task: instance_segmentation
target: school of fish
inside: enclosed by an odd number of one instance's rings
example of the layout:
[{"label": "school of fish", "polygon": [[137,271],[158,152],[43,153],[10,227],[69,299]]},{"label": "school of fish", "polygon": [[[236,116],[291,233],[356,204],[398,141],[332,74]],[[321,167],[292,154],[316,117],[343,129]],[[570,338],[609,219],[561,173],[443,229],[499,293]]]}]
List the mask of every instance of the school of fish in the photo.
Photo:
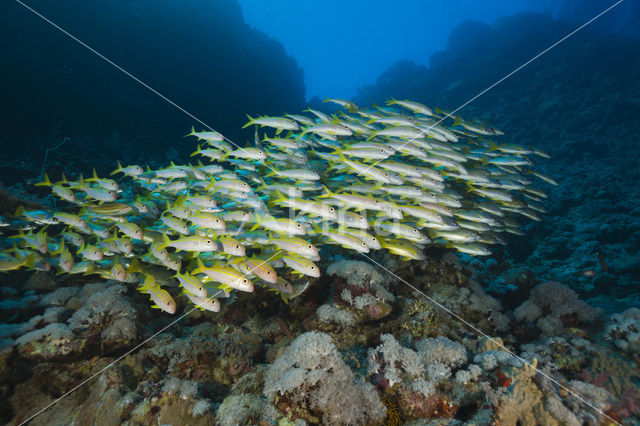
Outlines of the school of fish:
[{"label": "school of fish", "polygon": [[177,296],[204,310],[220,311],[220,298],[229,297],[235,292],[252,292],[257,285],[278,292],[285,301],[300,294],[309,283],[293,285],[281,275],[320,276],[319,247],[331,244],[365,254],[374,250],[386,250],[407,260],[424,258],[423,249],[427,244],[441,244],[468,255],[489,256],[491,244],[504,244],[504,233],[523,235],[521,220],[540,221],[546,194],[533,183],[558,184],[551,178],[535,171],[533,158],[549,156],[536,148],[497,143],[500,130],[411,101],[391,99],[385,107],[360,108],[348,100],[326,99],[341,107],[333,116],[309,108],[306,115],[250,118],[245,127],[255,126],[255,147],[238,147],[216,131],[191,131],[187,136],[196,138],[195,164],[175,165],[155,170],[136,165],[120,166],[111,173],[121,180],[96,176],[52,182],[46,174],[38,185],[50,187],[53,194],[64,201],[63,208],[53,211],[28,211],[20,207],[12,218],[0,218],[4,233],[0,238],[0,272],[23,268],[71,274],[96,274],[108,279],[138,284],[138,290],[148,294],[155,308],[175,314]]}]

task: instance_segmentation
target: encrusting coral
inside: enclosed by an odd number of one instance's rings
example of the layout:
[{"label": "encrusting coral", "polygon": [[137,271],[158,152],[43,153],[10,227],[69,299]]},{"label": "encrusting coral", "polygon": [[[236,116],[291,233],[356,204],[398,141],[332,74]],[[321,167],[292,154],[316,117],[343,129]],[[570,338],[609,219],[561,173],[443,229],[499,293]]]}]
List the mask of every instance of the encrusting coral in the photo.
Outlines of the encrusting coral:
[{"label": "encrusting coral", "polygon": [[346,424],[381,424],[387,411],[370,384],[357,380],[350,368],[345,364],[331,340],[329,335],[316,332],[308,332],[297,337],[287,349],[274,362],[267,370],[265,376],[263,393],[275,406],[278,410],[291,420],[300,419],[321,419],[323,424],[333,425]]}]

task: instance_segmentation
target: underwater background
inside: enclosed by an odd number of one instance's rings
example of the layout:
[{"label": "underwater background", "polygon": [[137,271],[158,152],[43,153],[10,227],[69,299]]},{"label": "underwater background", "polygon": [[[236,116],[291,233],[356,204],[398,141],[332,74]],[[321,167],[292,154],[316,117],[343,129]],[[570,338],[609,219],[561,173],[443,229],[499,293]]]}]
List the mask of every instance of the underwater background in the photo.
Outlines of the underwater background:
[{"label": "underwater background", "polygon": [[[637,132],[640,112],[640,3],[631,0],[493,1],[313,2],[237,0],[33,1],[0,3],[2,119],[0,142],[0,265],[0,421],[4,424],[258,424],[571,425],[640,424],[640,143]],[[377,249],[366,256],[323,240],[317,243],[319,276],[286,274],[289,288],[256,288],[252,293],[233,291],[213,310],[194,309],[173,277],[161,283],[175,301],[174,314],[153,308],[139,282],[103,273],[69,273],[50,252],[51,269],[34,272],[28,263],[31,237],[16,237],[45,228],[52,252],[59,250],[65,226],[32,222],[23,212],[80,212],[82,208],[52,195],[50,186],[36,186],[47,175],[54,181],[108,176],[121,163],[158,171],[174,164],[195,164],[196,139],[183,137],[192,129],[216,131],[245,148],[253,147],[257,126],[244,127],[249,117],[301,114],[322,121],[306,109],[338,117],[355,116],[358,110],[324,101],[327,97],[347,100],[362,111],[390,113],[388,100],[411,100],[464,118],[448,125],[472,140],[472,123],[484,123],[500,147],[531,147],[551,157],[515,153],[532,162],[518,171],[529,180],[538,172],[558,185],[536,180],[540,221],[519,217],[521,235],[501,233],[505,244],[491,244],[489,256],[463,253],[454,242],[420,245],[413,259]],[[331,190],[360,183],[333,158],[322,177]],[[145,195],[129,177],[116,177],[130,205]],[[124,261],[129,273],[143,275],[130,264],[147,253],[137,244],[132,252],[114,257],[114,267]],[[465,202],[475,203],[477,186],[455,183]],[[158,208],[180,196],[178,192],[154,199]],[[266,243],[251,240],[247,253],[258,253]],[[127,72],[121,71],[78,42],[85,43]],[[274,184],[266,169],[258,169],[259,178]],[[472,156],[474,147],[461,144],[460,153]],[[185,265],[194,258],[171,250]],[[420,120],[420,113],[404,109],[401,114]],[[150,223],[145,232],[167,232]],[[261,126],[260,136],[276,137]],[[166,267],[156,280],[173,273]],[[262,198],[271,206],[275,193]]]}]

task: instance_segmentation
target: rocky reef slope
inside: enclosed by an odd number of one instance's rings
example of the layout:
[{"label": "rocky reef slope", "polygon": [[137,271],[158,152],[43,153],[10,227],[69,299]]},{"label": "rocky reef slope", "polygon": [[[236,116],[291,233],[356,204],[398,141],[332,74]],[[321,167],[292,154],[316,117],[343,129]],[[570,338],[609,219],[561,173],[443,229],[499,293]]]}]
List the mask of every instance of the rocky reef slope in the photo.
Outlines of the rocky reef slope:
[{"label": "rocky reef slope", "polygon": [[[545,278],[564,282],[591,297],[599,297],[600,306],[616,309],[618,301],[627,306],[638,305],[638,283],[640,279],[640,196],[638,163],[640,159],[640,146],[636,120],[640,113],[640,41],[605,34],[587,27],[461,109],[461,113],[488,120],[506,132],[506,139],[515,144],[536,146],[549,152],[553,158],[545,162],[543,170],[561,184],[551,192],[546,206],[549,212],[544,222],[532,224],[524,238],[514,238],[503,255],[514,264],[521,264]],[[403,99],[409,97],[439,105],[446,109],[455,109],[575,29],[578,25],[557,21],[545,15],[521,14],[499,19],[492,26],[471,22],[464,23],[451,35],[446,51],[433,54],[429,69],[407,61],[399,62],[381,75],[375,85],[362,88],[356,102],[382,102],[390,97]],[[489,284],[515,284],[513,276]]]}]

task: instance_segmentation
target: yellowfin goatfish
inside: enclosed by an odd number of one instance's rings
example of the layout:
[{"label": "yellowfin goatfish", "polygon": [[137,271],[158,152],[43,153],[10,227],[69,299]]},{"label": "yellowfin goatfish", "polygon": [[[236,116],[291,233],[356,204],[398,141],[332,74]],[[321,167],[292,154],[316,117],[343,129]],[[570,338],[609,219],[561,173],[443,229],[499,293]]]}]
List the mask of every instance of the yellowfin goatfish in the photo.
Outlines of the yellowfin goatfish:
[{"label": "yellowfin goatfish", "polygon": [[90,178],[69,182],[65,176],[53,184],[46,174],[38,185],[48,187],[58,199],[55,211],[26,211],[20,207],[12,218],[0,219],[4,247],[13,247],[0,256],[0,270],[30,269],[47,270],[53,264],[60,273],[86,273],[130,283],[144,277],[140,290],[149,294],[157,307],[175,313],[175,300],[158,285],[176,277],[187,297],[180,299],[213,312],[220,308],[211,289],[230,297],[234,291],[253,291],[253,278],[279,292],[286,302],[308,288],[309,282],[288,284],[278,276],[290,272],[315,277],[320,276],[320,246],[333,245],[359,254],[384,249],[405,259],[424,259],[423,248],[432,242],[472,256],[488,256],[491,244],[504,244],[504,233],[522,235],[525,228],[517,219],[537,222],[546,211],[546,192],[531,183],[556,184],[553,179],[538,172],[532,157],[549,157],[537,148],[499,143],[502,132],[484,123],[466,120],[411,100],[390,100],[386,106],[361,109],[347,100],[327,99],[344,108],[331,116],[309,108],[311,116],[297,115],[251,118],[247,126],[255,125],[254,147],[234,148],[216,131],[189,132],[201,142],[194,155],[201,155],[205,164],[173,164],[157,168],[118,164],[113,174],[123,174],[123,183],[99,177],[94,170]]},{"label": "yellowfin goatfish", "polygon": [[187,134],[183,137],[193,136],[197,137],[199,141],[200,140],[205,140],[211,142],[216,142],[223,141],[224,139],[223,135],[217,132],[213,131],[206,131],[196,132],[192,125],[190,133]]},{"label": "yellowfin goatfish", "polygon": [[144,282],[137,289],[142,292],[148,293],[154,303],[156,303],[150,307],[160,309],[171,314],[176,313],[176,303],[172,296],[158,285],[154,277],[150,275],[144,275]]},{"label": "yellowfin goatfish", "polygon": [[233,268],[218,264],[214,265],[210,267],[206,267],[198,257],[197,262],[197,268],[191,271],[192,274],[196,274],[203,273],[210,277],[213,280],[236,290],[248,292],[253,292],[254,288],[253,283],[243,274]]}]

